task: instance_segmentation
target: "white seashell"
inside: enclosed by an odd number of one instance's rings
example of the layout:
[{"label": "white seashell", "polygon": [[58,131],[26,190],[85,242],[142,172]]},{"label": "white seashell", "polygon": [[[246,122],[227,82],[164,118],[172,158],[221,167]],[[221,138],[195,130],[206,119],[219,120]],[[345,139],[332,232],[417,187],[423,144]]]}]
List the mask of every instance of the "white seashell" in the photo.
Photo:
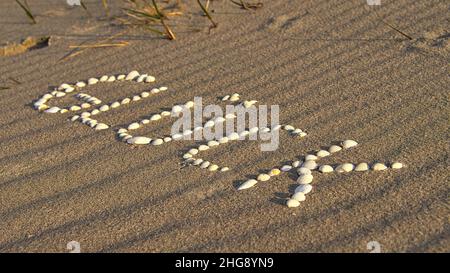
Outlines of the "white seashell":
[{"label": "white seashell", "polygon": [[119,138],[123,139],[125,136],[131,136],[127,133],[120,133],[118,134]]},{"label": "white seashell", "polygon": [[318,157],[322,157],[320,158],[326,157],[330,155],[330,152],[329,152],[325,150],[321,150],[317,152],[316,155]]},{"label": "white seashell", "polygon": [[312,173],[310,169],[303,167],[301,167],[297,169],[298,176],[299,175],[311,174]]},{"label": "white seashell", "polygon": [[94,128],[98,123],[98,121],[96,120],[90,120],[88,123],[88,125],[92,128]]},{"label": "white seashell", "polygon": [[140,127],[139,123],[135,122],[133,123],[132,123],[128,126],[128,130],[134,130],[139,128]]},{"label": "white seashell", "polygon": [[52,107],[44,111],[46,113],[56,113],[60,111],[61,110],[60,108],[55,106],[56,107]]},{"label": "white seashell", "polygon": [[184,104],[184,105],[186,108],[190,108],[194,107],[194,102],[193,101],[189,101]]},{"label": "white seashell", "polygon": [[298,207],[300,204],[300,202],[294,199],[288,199],[286,203],[287,207],[291,208],[296,207]]},{"label": "white seashell", "polygon": [[107,79],[107,82],[114,82],[116,79],[117,78],[113,75],[111,76]]},{"label": "white seashell", "polygon": [[132,99],[132,101],[137,101],[141,100],[141,97],[136,95],[137,96],[133,96]]},{"label": "white seashell", "polygon": [[252,134],[256,133],[260,130],[259,129],[258,127],[253,127],[249,129],[249,133]]},{"label": "white seashell", "polygon": [[352,140],[346,140],[342,142],[342,146],[344,149],[348,149],[353,147],[359,144],[356,141]]},{"label": "white seashell", "polygon": [[196,166],[201,164],[203,161],[203,159],[199,158],[200,159],[195,159],[192,164]]},{"label": "white seashell", "polygon": [[71,121],[75,121],[79,119],[81,117],[78,115],[73,115],[75,116],[71,117]]},{"label": "white seashell", "polygon": [[108,128],[110,127],[106,124],[102,123],[98,123],[95,127],[95,130],[103,130]]},{"label": "white seashell", "polygon": [[58,87],[58,90],[63,90],[72,86],[66,83],[64,83],[62,84]]},{"label": "white seashell", "polygon": [[375,163],[372,167],[373,170],[378,171],[386,170],[387,168],[387,166],[385,164],[381,163]]},{"label": "white seashell", "polygon": [[290,171],[292,168],[293,167],[289,165],[285,165],[281,167],[281,171],[286,172]]},{"label": "white seashell", "polygon": [[76,83],[75,86],[79,88],[82,88],[86,86],[86,83],[82,81],[80,81]]},{"label": "white seashell", "polygon": [[122,74],[117,76],[117,80],[124,80],[126,77],[126,75]]},{"label": "white seashell", "polygon": [[106,75],[102,75],[104,76],[100,77],[99,81],[102,82],[106,82],[108,80],[108,76]]},{"label": "white seashell", "polygon": [[154,76],[147,76],[145,80],[145,82],[150,83],[150,82],[154,82],[156,80]]},{"label": "white seashell", "polygon": [[79,115],[83,118],[86,118],[91,116],[91,113],[87,112],[83,112]]},{"label": "white seashell", "polygon": [[198,148],[199,151],[205,151],[209,149],[210,147],[206,145],[200,145]]},{"label": "white seashell", "polygon": [[239,186],[237,190],[242,190],[250,188],[254,186],[258,183],[258,181],[254,179],[251,179],[244,182],[244,183]]},{"label": "white seashell", "polygon": [[223,167],[219,170],[222,172],[225,172],[230,170],[229,167]]},{"label": "white seashell", "polygon": [[218,140],[218,141],[220,144],[224,144],[228,142],[229,141],[228,137],[223,137]]},{"label": "white seashell", "polygon": [[169,111],[163,111],[159,114],[163,117],[166,116],[170,116],[171,114],[171,112]]},{"label": "white seashell", "polygon": [[270,175],[266,174],[262,173],[264,174],[260,174],[257,176],[257,180],[260,181],[264,182],[269,180],[270,179]]},{"label": "white seashell", "polygon": [[100,113],[100,110],[96,109],[93,109],[91,112],[92,115],[96,115]]},{"label": "white seashell", "polygon": [[126,76],[125,80],[133,80],[138,77],[140,76],[138,75],[140,75],[138,71],[132,71]]},{"label": "white seashell", "polygon": [[49,108],[49,106],[45,104],[40,104],[42,105],[35,106],[35,110],[36,109],[40,111],[41,111],[45,110]]},{"label": "white seashell", "polygon": [[305,161],[315,161],[319,158],[315,155],[309,154],[305,156]]},{"label": "white seashell", "polygon": [[239,94],[234,94],[228,99],[232,102],[239,101],[240,99]]},{"label": "white seashell", "polygon": [[336,168],[336,172],[341,173],[346,172],[350,172],[354,169],[354,165],[350,163],[343,163],[345,164],[338,165]]},{"label": "white seashell", "polygon": [[153,88],[150,92],[152,94],[156,94],[160,92],[161,91],[157,88]]},{"label": "white seashell", "polygon": [[144,119],[139,122],[144,125],[150,123],[150,120],[148,119]]},{"label": "white seashell", "polygon": [[107,105],[103,105],[98,109],[103,112],[104,112],[109,110],[109,106]]},{"label": "white seashell", "polygon": [[161,91],[167,91],[168,89],[168,87],[164,86],[163,86],[158,89]]},{"label": "white seashell", "polygon": [[173,105],[172,112],[174,113],[178,113],[182,111],[183,109],[183,107],[179,105],[175,105],[174,107]]},{"label": "white seashell", "polygon": [[368,171],[369,169],[369,167],[367,163],[359,163],[355,168],[354,170],[357,171]]},{"label": "white seashell", "polygon": [[123,137],[122,140],[123,141],[125,142],[132,137],[131,135],[127,135]]},{"label": "white seashell", "polygon": [[200,168],[204,169],[209,167],[210,163],[209,161],[204,161],[200,166]]},{"label": "white seashell", "polygon": [[152,140],[151,138],[140,136],[136,136],[138,137],[133,137],[127,140],[127,143],[132,144],[142,145],[149,144]]},{"label": "white seashell", "polygon": [[155,146],[160,145],[164,143],[164,140],[159,138],[154,140],[150,143]]},{"label": "white seashell", "polygon": [[213,120],[217,123],[222,123],[226,121],[227,120],[223,117],[220,116],[214,119],[216,120]]},{"label": "white seashell", "polygon": [[165,143],[172,141],[172,138],[170,137],[164,137],[163,140]]},{"label": "white seashell", "polygon": [[193,156],[193,155],[189,153],[185,153],[183,156],[183,160],[184,159],[192,158]]},{"label": "white seashell", "polygon": [[194,131],[187,129],[189,130],[185,130],[183,133],[183,136],[188,136],[192,134],[193,132]]},{"label": "white seashell", "polygon": [[208,169],[210,171],[217,171],[219,167],[218,165],[213,164],[209,166]]},{"label": "white seashell", "polygon": [[119,128],[121,129],[118,129],[117,133],[120,133],[118,134],[123,133],[127,133],[128,131],[128,130],[124,128]]},{"label": "white seashell", "polygon": [[205,129],[206,128],[213,127],[215,124],[216,123],[212,120],[210,120],[208,121],[204,124]]},{"label": "white seashell", "polygon": [[55,96],[58,91],[54,90],[56,91],[52,91],[50,94],[53,96]]},{"label": "white seashell", "polygon": [[120,106],[121,105],[120,102],[116,102],[118,101],[114,102],[109,106],[112,108],[116,108]]},{"label": "white seashell", "polygon": [[145,91],[143,92],[139,95],[143,98],[149,97],[150,95],[150,93]]},{"label": "white seashell", "polygon": [[69,110],[72,111],[77,111],[81,110],[81,107],[76,105],[74,105],[70,107]]},{"label": "white seashell", "polygon": [[331,153],[335,153],[342,150],[342,147],[341,147],[337,145],[332,145],[331,147],[330,145],[329,152]]},{"label": "white seashell", "polygon": [[333,167],[329,165],[322,165],[319,167],[319,171],[323,173],[329,173],[334,171]]},{"label": "white seashell", "polygon": [[221,98],[223,99],[220,100],[224,101],[229,100],[230,96],[231,95],[227,95]]},{"label": "white seashell", "polygon": [[56,92],[55,97],[59,98],[62,97],[63,97],[67,94],[63,92],[58,92],[60,91]]},{"label": "white seashell", "polygon": [[89,118],[83,118],[82,116],[81,121],[83,124],[88,124],[89,121],[93,119]]},{"label": "white seashell", "polygon": [[245,130],[241,132],[240,132],[239,136],[241,137],[239,138],[244,138],[249,135],[250,132],[246,130]]},{"label": "white seashell", "polygon": [[302,162],[300,161],[294,161],[292,164],[293,167],[296,168],[300,166]]},{"label": "white seashell", "polygon": [[295,190],[295,193],[300,192],[301,192],[306,195],[307,194],[313,189],[312,185],[308,184],[303,184],[299,185]]},{"label": "white seashell", "polygon": [[264,127],[265,128],[261,128],[260,131],[259,129],[260,133],[266,133],[270,132],[270,128]]},{"label": "white seashell", "polygon": [[121,104],[127,104],[132,100],[129,98],[124,98],[121,102]]},{"label": "white seashell", "polygon": [[296,128],[291,125],[284,125],[283,129],[289,131],[294,131],[295,129]]},{"label": "white seashell", "polygon": [[83,109],[86,109],[91,107],[91,104],[87,103],[83,103],[79,106]]},{"label": "white seashell", "polygon": [[70,93],[76,90],[75,89],[74,87],[69,87],[65,89],[64,92],[66,93]]},{"label": "white seashell", "polygon": [[278,168],[274,168],[270,170],[268,174],[270,175],[268,176],[278,176],[281,172]]},{"label": "white seashell", "polygon": [[155,114],[151,116],[150,120],[152,121],[156,121],[161,119],[161,115],[159,114]]},{"label": "white seashell", "polygon": [[253,101],[245,101],[244,100],[243,105],[245,108],[249,108],[251,107],[258,101],[254,100],[251,100]]},{"label": "white seashell", "polygon": [[103,103],[102,102],[102,101],[98,99],[94,99],[93,101],[92,99],[92,103],[96,105]]},{"label": "white seashell", "polygon": [[70,110],[66,109],[62,109],[61,108],[60,113],[64,114],[62,113],[66,113]]},{"label": "white seashell", "polygon": [[231,133],[229,136],[228,134],[228,139],[232,141],[235,140],[239,139],[239,134],[235,132]]},{"label": "white seashell", "polygon": [[53,98],[53,95],[49,94],[48,92],[46,95],[45,93],[42,97],[42,99],[47,100]]},{"label": "white seashell", "polygon": [[210,147],[213,147],[219,145],[219,142],[218,142],[214,140],[210,140],[212,141],[208,141],[207,145]]},{"label": "white seashell", "polygon": [[306,174],[299,176],[299,178],[297,180],[298,183],[303,184],[310,184],[313,180],[313,176],[310,174]]},{"label": "white seashell", "polygon": [[143,74],[139,76],[136,81],[139,83],[143,82],[147,77],[147,74]]},{"label": "white seashell", "polygon": [[296,200],[300,202],[305,201],[306,198],[304,193],[300,192],[297,192],[293,194],[291,198],[292,199]]},{"label": "white seashell", "polygon": [[178,140],[183,138],[183,135],[178,133],[177,134],[173,134],[172,137],[173,140]]},{"label": "white seashell", "polygon": [[187,152],[191,154],[194,155],[198,154],[199,150],[194,148],[191,149]]},{"label": "white seashell", "polygon": [[99,80],[95,78],[91,78],[89,79],[88,80],[88,84],[91,85],[97,84]]},{"label": "white seashell", "polygon": [[307,169],[313,170],[317,168],[317,163],[315,161],[311,160],[309,160],[305,161],[302,165],[302,167],[309,168]]},{"label": "white seashell", "polygon": [[394,169],[401,169],[403,166],[403,164],[399,162],[395,162],[391,164],[391,168]]}]

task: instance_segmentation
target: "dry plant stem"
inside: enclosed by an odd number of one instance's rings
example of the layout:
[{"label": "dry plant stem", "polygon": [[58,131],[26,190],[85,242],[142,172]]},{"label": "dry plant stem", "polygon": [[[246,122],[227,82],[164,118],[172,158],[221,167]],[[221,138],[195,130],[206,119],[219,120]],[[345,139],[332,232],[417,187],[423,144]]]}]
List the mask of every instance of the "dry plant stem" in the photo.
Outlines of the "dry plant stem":
[{"label": "dry plant stem", "polygon": [[36,24],[37,23],[33,15],[32,14],[30,9],[26,1],[23,2],[25,3],[21,3],[19,0],[15,0],[18,5],[23,9],[28,17],[29,17],[33,24]]},{"label": "dry plant stem", "polygon": [[197,0],[198,5],[199,5],[209,20],[211,21],[213,29],[214,27],[215,29],[218,25],[212,18],[207,10],[202,4],[200,1],[201,0]]},{"label": "dry plant stem", "polygon": [[163,13],[161,13],[157,5],[155,0],[152,0],[152,2],[156,12],[158,15],[160,19],[161,23],[163,26],[166,32],[167,37],[171,40],[175,40],[176,38],[174,34],[169,27],[165,22],[164,20],[165,16]]},{"label": "dry plant stem", "polygon": [[105,11],[106,17],[109,17],[110,16],[108,2],[107,4],[107,0],[102,0],[102,3]]},{"label": "dry plant stem", "polygon": [[121,47],[129,45],[129,43],[127,42],[122,42],[120,43],[105,44],[101,44],[83,45],[74,45],[68,47],[70,48],[93,48],[110,47]]}]

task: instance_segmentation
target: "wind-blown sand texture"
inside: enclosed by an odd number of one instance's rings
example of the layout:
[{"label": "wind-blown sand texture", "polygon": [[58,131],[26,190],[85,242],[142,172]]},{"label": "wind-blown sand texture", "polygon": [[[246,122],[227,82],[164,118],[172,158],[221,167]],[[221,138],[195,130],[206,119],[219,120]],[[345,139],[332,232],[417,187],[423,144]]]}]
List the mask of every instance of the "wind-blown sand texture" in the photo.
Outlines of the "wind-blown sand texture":
[{"label": "wind-blown sand texture", "polygon": [[[177,41],[170,41],[143,30],[130,30],[116,41],[129,41],[128,47],[88,49],[73,58],[61,59],[70,52],[69,46],[98,41],[124,30],[105,21],[89,18],[81,8],[72,9],[59,0],[30,1],[38,23],[32,26],[19,6],[12,1],[0,1],[0,41],[20,43],[26,36],[51,37],[51,45],[14,56],[0,57],[0,87],[0,114],[0,252],[67,252],[66,243],[79,241],[83,252],[367,252],[367,242],[378,241],[383,252],[450,252],[448,155],[449,121],[449,16],[446,1],[382,0],[381,6],[371,7],[364,1],[287,0],[265,1],[263,8],[251,13],[222,1],[214,1],[214,18],[220,25],[208,34],[209,21],[197,11],[185,23],[203,29],[200,33],[174,27]],[[196,142],[173,142],[159,146],[133,146],[120,141],[112,129],[98,131],[68,119],[72,114],[42,114],[32,108],[32,101],[64,82],[70,83],[96,76],[117,74],[134,69],[155,76],[157,86],[169,86],[172,90],[101,114],[103,119],[118,129],[153,112],[202,96],[205,103],[217,103],[217,98],[236,92],[260,104],[280,104],[280,123],[302,128],[309,135],[296,142],[282,132],[280,148],[274,152],[260,152],[258,142],[233,142],[202,153],[203,158],[231,168],[228,172],[213,172],[181,165],[184,150],[196,146]],[[285,173],[244,191],[236,191],[239,185],[261,171],[271,169],[310,151],[346,139],[355,139],[359,146],[323,159],[322,164],[401,161],[406,167],[395,171],[318,174],[314,176],[314,189],[297,208],[287,208],[285,202],[297,186],[295,173]],[[85,91],[108,102],[145,91],[145,85],[116,84],[87,86]],[[140,135],[169,133],[173,119],[165,119],[135,131]],[[414,39],[409,39],[381,22],[382,18]],[[105,16],[100,7],[90,11],[97,17]],[[76,100],[64,97],[61,102],[71,106]]]}]

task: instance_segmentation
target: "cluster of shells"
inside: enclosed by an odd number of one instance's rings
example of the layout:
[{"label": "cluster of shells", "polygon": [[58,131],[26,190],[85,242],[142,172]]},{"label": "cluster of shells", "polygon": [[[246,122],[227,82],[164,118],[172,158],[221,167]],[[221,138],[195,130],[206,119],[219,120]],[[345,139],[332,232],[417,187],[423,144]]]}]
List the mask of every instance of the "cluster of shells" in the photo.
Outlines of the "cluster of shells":
[{"label": "cluster of shells", "polygon": [[81,110],[88,109],[95,106],[96,108],[90,111],[84,111],[79,115],[75,115],[70,119],[73,121],[79,121],[97,130],[103,130],[109,128],[109,125],[104,123],[100,123],[92,117],[100,113],[105,112],[123,105],[149,97],[151,94],[155,94],[168,89],[167,87],[154,88],[148,92],[146,91],[128,98],[124,98],[118,101],[113,102],[110,104],[102,104],[102,100],[84,93],[79,93],[75,96],[83,102],[78,105],[72,105],[65,108],[61,108],[56,106],[50,107],[47,102],[55,98],[61,98],[74,91],[78,91],[87,86],[105,82],[109,83],[117,81],[134,81],[140,83],[152,83],[155,81],[155,77],[145,74],[141,74],[137,71],[132,71],[127,74],[113,75],[109,76],[105,75],[99,78],[90,78],[86,81],[79,81],[74,84],[63,83],[54,91],[45,94],[33,103],[34,108],[45,113],[59,113],[76,112]]},{"label": "cluster of shells", "polygon": [[279,168],[273,168],[267,173],[260,173],[256,179],[249,179],[239,186],[238,190],[242,190],[250,188],[254,186],[259,182],[263,182],[268,181],[271,177],[279,175],[282,172],[288,172],[294,170],[295,168],[298,175],[297,181],[299,185],[291,196],[286,202],[287,207],[298,207],[302,201],[305,201],[306,195],[312,191],[313,187],[311,184],[314,178],[312,171],[317,171],[323,173],[330,173],[334,172],[341,173],[346,173],[354,171],[359,172],[374,170],[372,171],[382,171],[389,168],[394,169],[401,169],[404,165],[398,161],[388,165],[378,162],[371,164],[363,162],[357,164],[349,163],[345,163],[334,166],[325,164],[321,165],[316,162],[320,159],[329,156],[334,153],[354,147],[359,144],[353,140],[345,140],[339,145],[333,145],[326,149],[320,150],[313,154],[308,154],[301,160],[294,161],[289,165],[284,165]]},{"label": "cluster of shells", "polygon": [[264,127],[266,128],[253,127],[248,130],[244,130],[240,132],[233,132],[226,136],[216,139],[211,140],[194,148],[191,148],[190,150],[183,154],[183,158],[187,164],[192,164],[190,165],[196,166],[202,169],[206,169],[213,172],[219,170],[223,172],[231,169],[226,166],[220,166],[211,162],[198,157],[199,153],[229,142],[239,140],[243,140],[247,137],[251,135],[258,134],[268,134],[274,131],[282,129],[287,131],[293,136],[305,137],[304,136],[308,135],[300,129],[294,127],[290,125],[278,125],[271,128]]}]

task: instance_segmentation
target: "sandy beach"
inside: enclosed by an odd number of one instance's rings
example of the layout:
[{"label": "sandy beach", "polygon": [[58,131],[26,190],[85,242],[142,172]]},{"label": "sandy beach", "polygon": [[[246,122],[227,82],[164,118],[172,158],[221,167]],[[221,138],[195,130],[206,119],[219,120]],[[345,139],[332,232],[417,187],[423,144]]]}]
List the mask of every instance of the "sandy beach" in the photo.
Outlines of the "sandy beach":
[{"label": "sandy beach", "polygon": [[[369,252],[366,245],[373,240],[380,243],[382,252],[450,252],[449,199],[449,62],[450,58],[449,5],[444,1],[381,0],[380,6],[369,6],[366,1],[287,0],[263,1],[264,7],[248,11],[223,0],[212,1],[209,8],[219,27],[210,29],[210,22],[195,5],[196,1],[187,1],[186,14],[171,21],[177,40],[171,41],[143,28],[129,28],[107,19],[99,1],[85,1],[92,15],[58,0],[28,1],[37,21],[34,25],[14,1],[0,1],[0,40],[2,44],[19,43],[28,37],[49,37],[48,43],[15,55],[0,57],[0,252],[67,252],[67,242],[78,241],[82,252]],[[279,105],[281,124],[290,124],[309,133],[305,138],[295,138],[280,131],[280,147],[274,152],[260,152],[259,141],[237,141],[201,153],[204,158],[231,167],[229,172],[212,172],[183,164],[182,153],[196,145],[196,141],[173,141],[160,146],[130,145],[117,138],[116,130],[148,115],[201,96],[204,102],[226,105],[217,98],[237,92],[244,99],[268,105]],[[45,114],[34,109],[33,102],[62,84],[107,75],[126,74],[133,70],[156,77],[155,86],[168,86],[167,91],[101,114],[101,121],[111,125],[109,129],[98,131],[69,119],[74,113]],[[284,173],[245,191],[236,190],[242,182],[262,172],[346,139],[357,140],[358,146],[325,158],[320,162],[327,164],[370,162],[402,162],[404,167],[397,170],[321,174],[315,174],[312,191],[298,208],[289,208],[284,204],[297,186],[295,173]],[[86,86],[83,91],[109,103],[147,90],[154,85],[124,82]],[[161,119],[135,131],[141,135],[168,135],[174,119]],[[74,56],[71,46],[95,43],[113,37],[108,43],[127,42],[123,47],[89,48]],[[48,104],[71,105],[78,101],[71,95]],[[120,0],[110,3],[111,15],[120,13]]]}]

